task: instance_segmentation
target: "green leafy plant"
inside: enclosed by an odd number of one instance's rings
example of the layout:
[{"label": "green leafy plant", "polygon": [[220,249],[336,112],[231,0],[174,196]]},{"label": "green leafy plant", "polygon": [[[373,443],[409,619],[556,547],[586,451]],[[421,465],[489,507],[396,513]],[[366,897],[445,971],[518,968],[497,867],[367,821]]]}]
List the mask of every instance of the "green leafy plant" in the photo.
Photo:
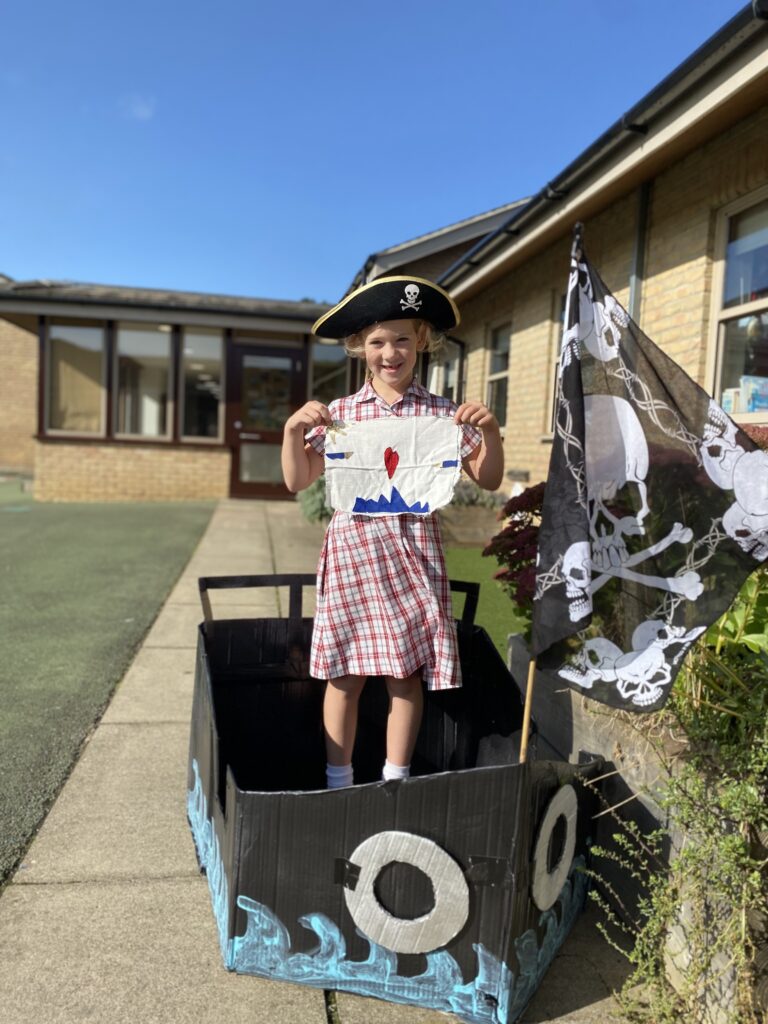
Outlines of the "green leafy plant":
[{"label": "green leafy plant", "polygon": [[[768,665],[765,641],[768,621],[768,570],[762,568],[748,578],[732,607],[706,633],[688,656],[665,710],[636,725],[655,750],[663,775],[654,797],[670,820],[670,830],[646,837],[617,816],[613,847],[594,848],[596,856],[619,862],[636,879],[644,879],[645,896],[630,914],[615,891],[600,885],[598,866],[593,897],[606,909],[609,938],[629,940],[627,956],[634,969],[619,999],[626,1019],[661,1024],[700,1023],[711,1019],[706,1005],[720,1005],[719,1020],[739,1024],[759,1024],[768,1008],[756,1003],[756,948],[765,937],[768,907]],[[664,842],[672,847],[672,857],[662,857]]]},{"label": "green leafy plant", "polygon": [[308,487],[299,493],[299,505],[304,516],[310,523],[321,523],[329,521],[334,513],[325,503],[326,489],[324,476],[320,476]]}]

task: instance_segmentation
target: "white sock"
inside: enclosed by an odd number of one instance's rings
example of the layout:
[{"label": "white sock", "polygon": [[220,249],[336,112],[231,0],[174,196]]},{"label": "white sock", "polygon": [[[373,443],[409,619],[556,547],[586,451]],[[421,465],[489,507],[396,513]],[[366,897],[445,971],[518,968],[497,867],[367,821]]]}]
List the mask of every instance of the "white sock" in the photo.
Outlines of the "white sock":
[{"label": "white sock", "polygon": [[386,781],[398,779],[406,779],[410,777],[410,765],[400,766],[385,760],[381,778]]},{"label": "white sock", "polygon": [[353,768],[351,762],[350,764],[339,766],[328,764],[326,766],[327,788],[332,789],[348,787],[353,785]]}]

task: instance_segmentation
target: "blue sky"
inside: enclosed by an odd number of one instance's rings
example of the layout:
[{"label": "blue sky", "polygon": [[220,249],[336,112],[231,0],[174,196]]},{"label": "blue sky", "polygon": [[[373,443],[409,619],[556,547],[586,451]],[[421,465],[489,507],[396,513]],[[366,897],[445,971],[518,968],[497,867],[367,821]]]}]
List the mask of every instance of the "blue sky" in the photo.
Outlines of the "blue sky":
[{"label": "blue sky", "polygon": [[16,279],[48,278],[283,298],[337,301],[369,253],[538,191],[700,45],[745,6],[734,0],[548,0],[388,0],[218,0],[134,0],[130,3],[43,2],[5,5],[0,51],[0,271]]}]

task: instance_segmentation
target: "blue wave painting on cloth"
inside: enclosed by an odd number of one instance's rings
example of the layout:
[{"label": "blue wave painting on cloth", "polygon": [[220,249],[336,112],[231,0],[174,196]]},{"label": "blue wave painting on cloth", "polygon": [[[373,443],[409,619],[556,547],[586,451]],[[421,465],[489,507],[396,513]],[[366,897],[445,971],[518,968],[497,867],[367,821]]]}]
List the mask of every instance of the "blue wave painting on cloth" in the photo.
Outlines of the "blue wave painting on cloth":
[{"label": "blue wave painting on cloth", "polygon": [[421,503],[417,502],[410,506],[404,500],[397,489],[393,487],[389,500],[382,494],[376,499],[364,499],[357,496],[352,511],[354,513],[401,513],[428,514],[430,510],[428,502]]}]

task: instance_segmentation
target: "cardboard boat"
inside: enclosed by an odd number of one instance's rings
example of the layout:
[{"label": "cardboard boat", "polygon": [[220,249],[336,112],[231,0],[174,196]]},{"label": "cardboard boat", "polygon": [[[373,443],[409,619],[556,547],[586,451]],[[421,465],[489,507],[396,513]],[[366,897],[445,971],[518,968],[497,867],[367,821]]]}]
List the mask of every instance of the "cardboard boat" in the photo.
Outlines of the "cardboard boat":
[{"label": "cardboard boat", "polygon": [[[408,781],[380,782],[385,740],[386,688],[368,684],[361,697],[353,788],[325,790],[321,684],[307,673],[312,620],[301,615],[302,587],[316,584],[312,575],[201,578],[204,620],[199,629],[189,758],[188,815],[200,866],[207,875],[224,963],[230,970],[450,1012],[472,1024],[508,1024],[521,1014],[581,910],[587,886],[586,864],[593,794],[579,779],[599,767],[535,760],[517,764],[522,710],[516,685],[486,632],[474,623],[479,585],[452,582],[452,588],[467,594],[457,629],[464,684],[460,690],[425,693],[424,718]],[[286,619],[213,619],[209,590],[252,586],[289,587],[290,605]]]}]

